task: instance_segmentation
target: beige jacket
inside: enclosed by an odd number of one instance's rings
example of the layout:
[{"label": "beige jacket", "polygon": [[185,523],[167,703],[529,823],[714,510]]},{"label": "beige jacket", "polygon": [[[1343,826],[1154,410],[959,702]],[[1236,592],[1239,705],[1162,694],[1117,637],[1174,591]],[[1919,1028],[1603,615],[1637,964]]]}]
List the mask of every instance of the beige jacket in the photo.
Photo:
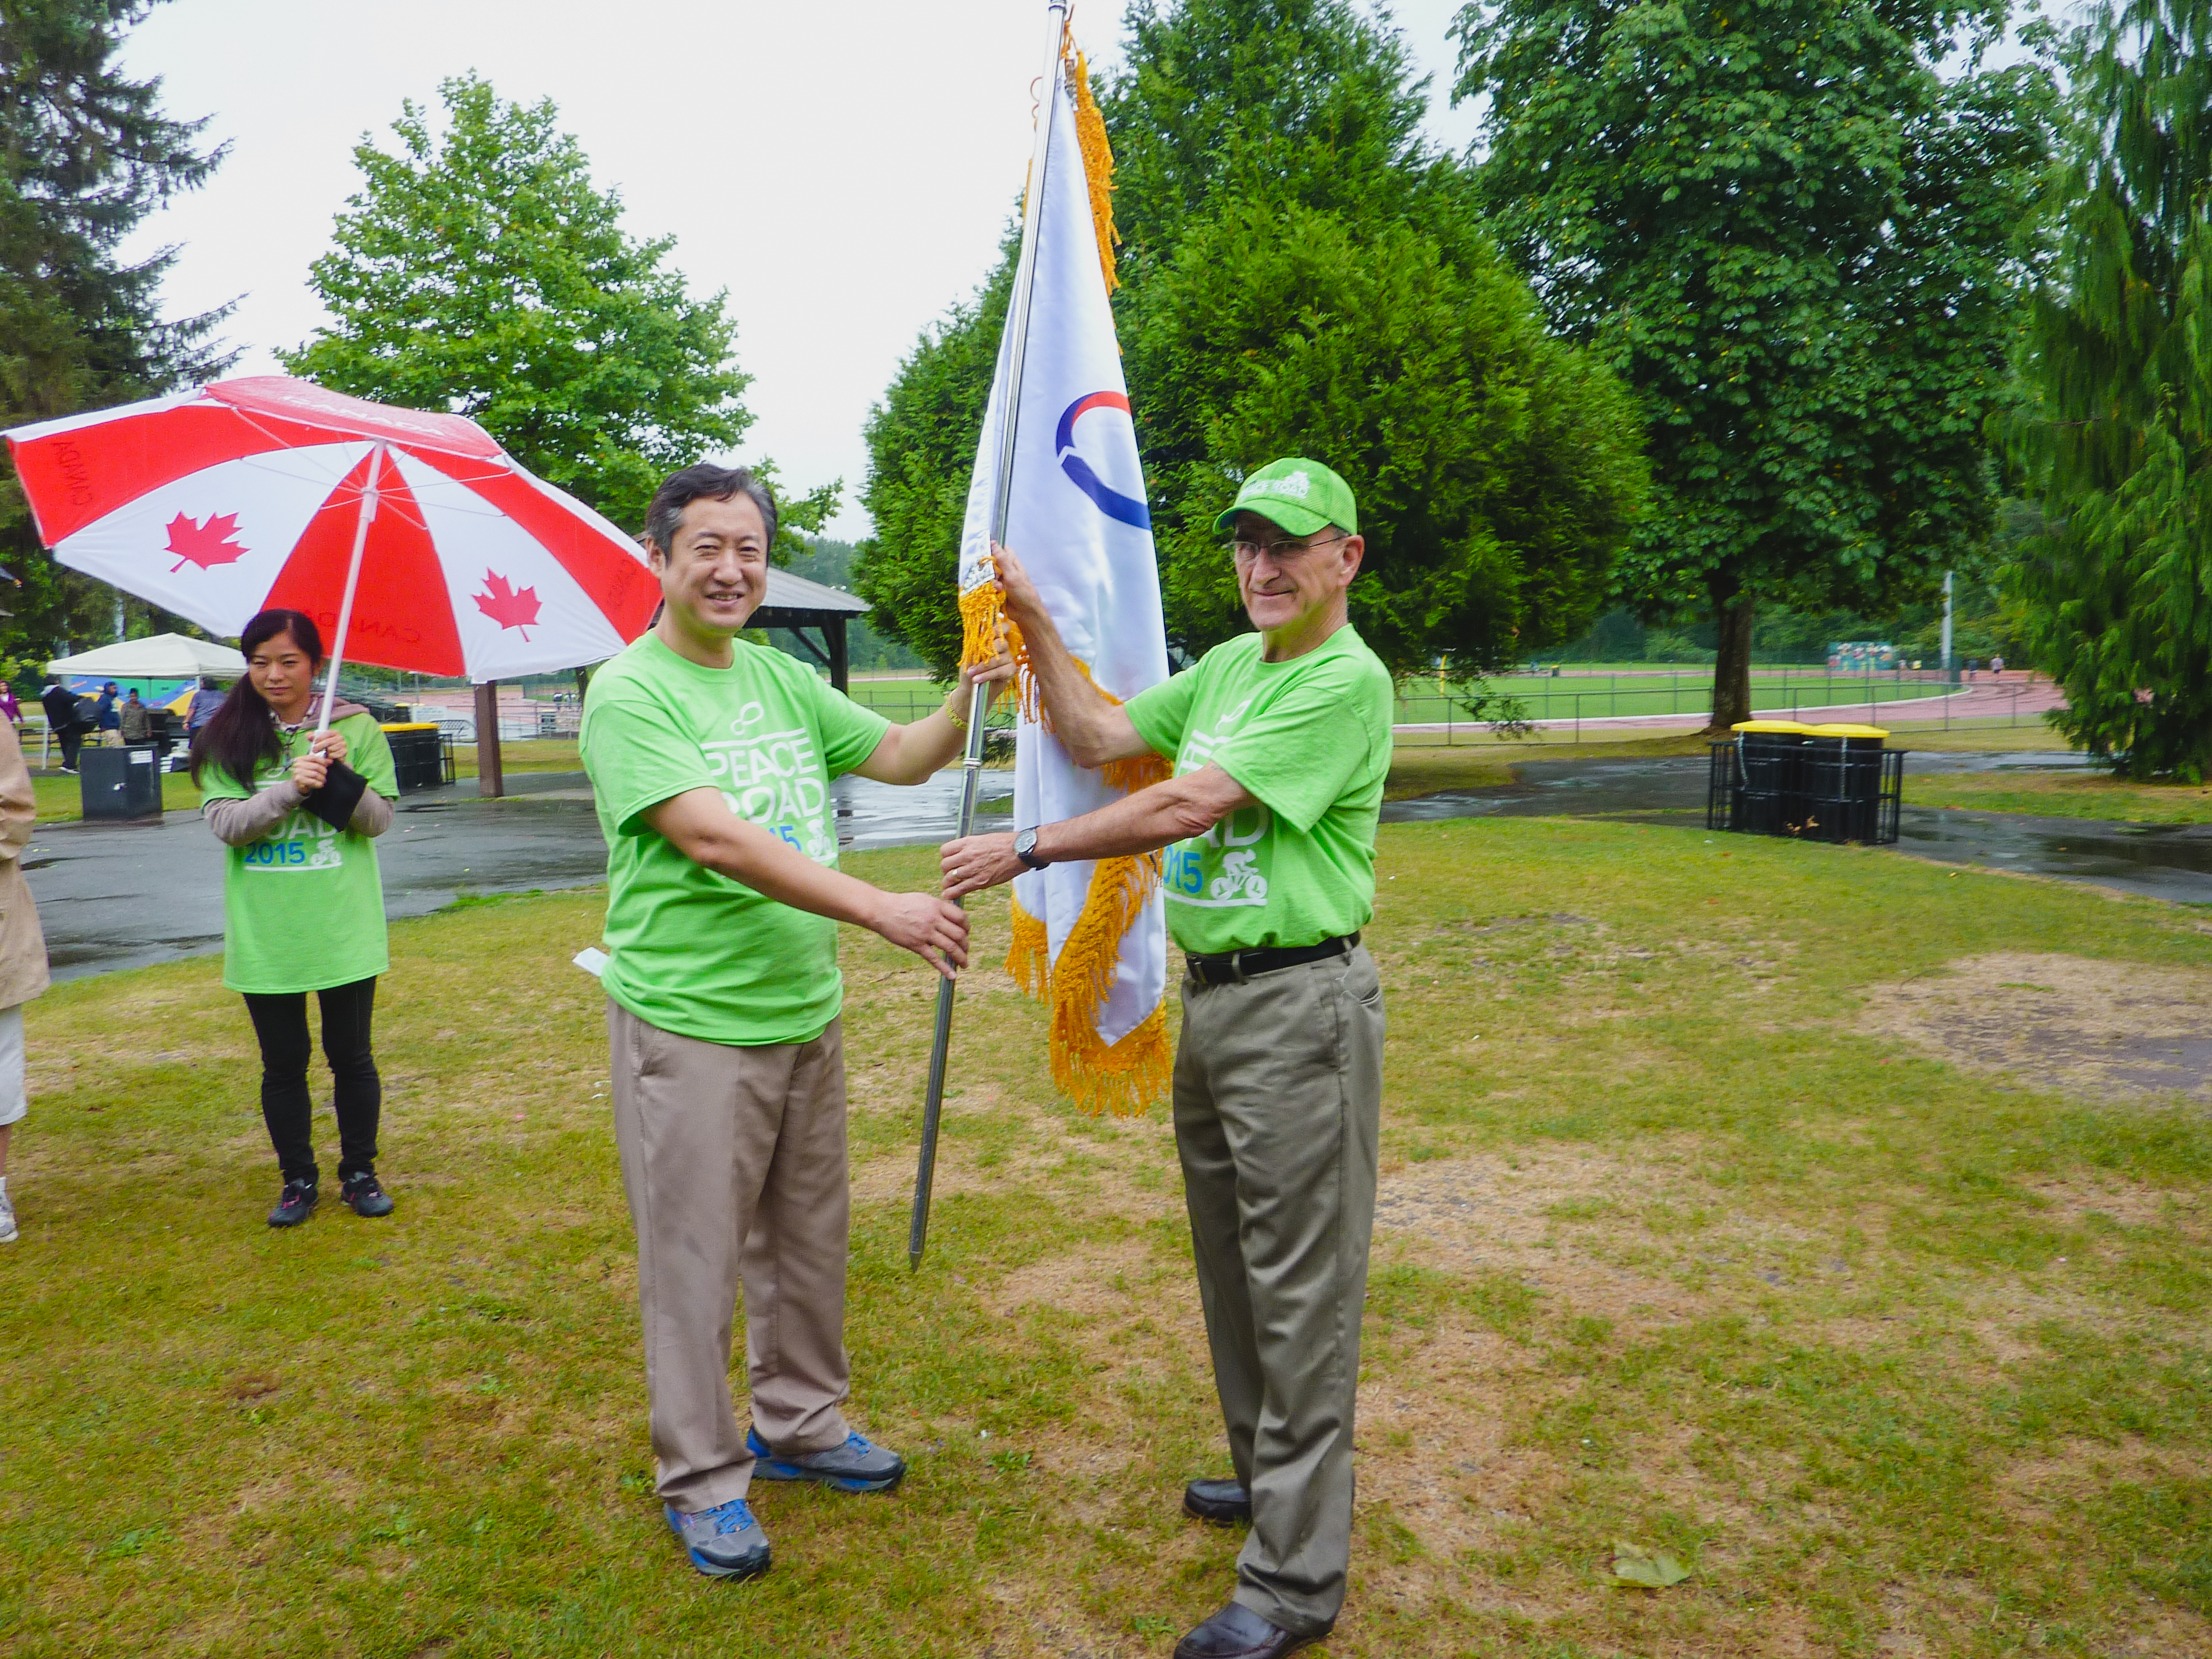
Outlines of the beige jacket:
[{"label": "beige jacket", "polygon": [[0,1008],[13,1007],[40,995],[49,985],[47,952],[36,908],[21,862],[21,854],[31,840],[35,819],[35,799],[30,774],[13,726],[0,720]]}]

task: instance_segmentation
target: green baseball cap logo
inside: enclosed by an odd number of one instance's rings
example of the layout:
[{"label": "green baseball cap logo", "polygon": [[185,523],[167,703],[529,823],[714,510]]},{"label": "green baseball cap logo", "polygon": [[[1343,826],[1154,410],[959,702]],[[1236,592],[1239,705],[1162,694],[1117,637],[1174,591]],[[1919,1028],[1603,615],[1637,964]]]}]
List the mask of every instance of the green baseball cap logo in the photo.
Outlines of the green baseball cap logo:
[{"label": "green baseball cap logo", "polygon": [[1263,516],[1293,535],[1308,536],[1333,523],[1347,534],[1358,534],[1357,510],[1352,490],[1336,471],[1309,459],[1293,457],[1277,460],[1247,477],[1233,504],[1216,518],[1217,531],[1231,530],[1237,514],[1248,512]]}]

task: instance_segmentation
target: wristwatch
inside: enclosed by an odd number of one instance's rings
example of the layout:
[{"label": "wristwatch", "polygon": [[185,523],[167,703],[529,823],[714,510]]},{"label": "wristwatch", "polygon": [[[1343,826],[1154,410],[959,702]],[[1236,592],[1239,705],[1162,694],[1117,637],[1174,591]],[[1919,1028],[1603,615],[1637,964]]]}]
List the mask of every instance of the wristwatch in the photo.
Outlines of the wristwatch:
[{"label": "wristwatch", "polygon": [[1038,870],[1047,867],[1051,861],[1037,855],[1035,851],[1038,831],[1036,827],[1018,831],[1014,839],[1014,850],[1022,862],[1030,869]]}]

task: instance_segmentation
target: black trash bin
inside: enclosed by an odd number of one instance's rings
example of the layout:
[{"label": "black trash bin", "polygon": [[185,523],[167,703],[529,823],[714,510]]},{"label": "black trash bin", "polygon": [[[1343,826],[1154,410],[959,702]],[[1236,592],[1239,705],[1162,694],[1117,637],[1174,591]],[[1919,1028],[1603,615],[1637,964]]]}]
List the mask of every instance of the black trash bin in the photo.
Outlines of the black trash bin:
[{"label": "black trash bin", "polygon": [[162,781],[155,745],[147,744],[116,748],[87,746],[79,752],[82,815],[87,821],[159,818],[162,812]]},{"label": "black trash bin", "polygon": [[389,723],[383,726],[393,761],[397,784],[403,793],[414,790],[437,787],[447,781],[440,729],[433,723]]},{"label": "black trash bin", "polygon": [[1803,817],[1799,772],[1801,750],[1808,728],[1795,721],[1755,720],[1735,724],[1734,738],[1713,744],[1707,827],[1752,834],[1785,835]]},{"label": "black trash bin", "polygon": [[1893,843],[1898,838],[1902,752],[1886,750],[1887,729],[1865,725],[1832,724],[1807,727],[1799,761],[1804,809],[1800,833],[1806,838],[1833,842]]}]

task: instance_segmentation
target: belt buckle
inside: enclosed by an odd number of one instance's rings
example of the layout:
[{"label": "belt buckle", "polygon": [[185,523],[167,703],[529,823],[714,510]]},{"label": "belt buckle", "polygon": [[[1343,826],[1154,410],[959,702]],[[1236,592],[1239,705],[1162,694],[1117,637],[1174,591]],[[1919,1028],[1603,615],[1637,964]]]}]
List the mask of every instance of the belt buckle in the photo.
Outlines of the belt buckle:
[{"label": "belt buckle", "polygon": [[1229,963],[1232,981],[1243,985],[1249,982],[1244,966],[1244,958],[1248,952],[1241,950],[1230,953]]}]

